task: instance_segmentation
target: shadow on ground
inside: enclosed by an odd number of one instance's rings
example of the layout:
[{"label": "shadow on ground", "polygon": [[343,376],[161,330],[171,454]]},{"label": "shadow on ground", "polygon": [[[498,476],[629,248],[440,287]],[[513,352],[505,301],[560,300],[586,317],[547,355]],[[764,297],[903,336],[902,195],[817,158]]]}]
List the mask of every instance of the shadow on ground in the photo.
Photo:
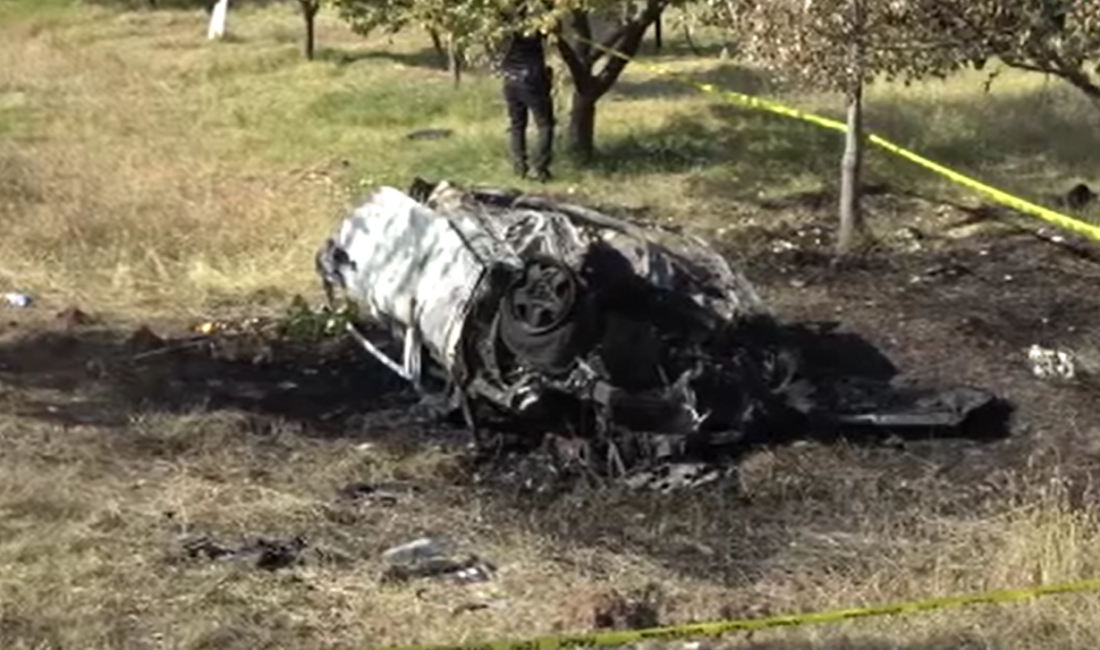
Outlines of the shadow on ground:
[{"label": "shadow on ground", "polygon": [[[1051,207],[1057,196],[1082,179],[1094,187],[1100,182],[1100,131],[1088,122],[1091,116],[1067,90],[1058,93],[1037,91],[1019,94],[992,94],[973,99],[933,98],[926,100],[869,100],[866,109],[868,130],[961,172]],[[671,119],[662,127],[605,139],[595,166],[597,173],[624,175],[647,173],[692,173],[699,196],[719,199],[753,199],[762,194],[787,191],[811,183],[835,184],[843,145],[843,134],[796,120],[745,108],[716,99],[702,115],[685,114]],[[946,182],[935,174],[872,146],[867,161],[869,176],[887,177],[900,184],[927,187]],[[635,88],[624,86],[625,93],[668,92],[677,84],[657,79]],[[766,83],[749,75],[746,85]]]},{"label": "shadow on ground", "polygon": [[361,62],[386,61],[408,67],[427,68],[442,71],[446,70],[447,59],[433,48],[429,47],[410,52],[381,49],[357,49],[319,48],[316,54],[317,59],[334,63],[339,66],[346,66]]},{"label": "shadow on ground", "polygon": [[725,195],[745,197],[765,188],[783,187],[795,176],[812,176],[831,177],[837,168],[842,142],[839,134],[806,124],[722,103],[714,103],[703,117],[683,115],[670,119],[663,127],[604,138],[593,167],[597,173],[618,175],[695,173],[702,179],[711,179],[728,184]]},{"label": "shadow on ground", "polygon": [[[659,98],[669,98],[694,94],[700,92],[694,84],[711,84],[721,90],[750,94],[766,94],[771,87],[767,76],[759,71],[732,63],[722,63],[706,70],[688,74],[667,74],[643,81],[620,80],[613,86],[610,96],[628,99]],[[643,60],[641,65],[647,65]]]}]

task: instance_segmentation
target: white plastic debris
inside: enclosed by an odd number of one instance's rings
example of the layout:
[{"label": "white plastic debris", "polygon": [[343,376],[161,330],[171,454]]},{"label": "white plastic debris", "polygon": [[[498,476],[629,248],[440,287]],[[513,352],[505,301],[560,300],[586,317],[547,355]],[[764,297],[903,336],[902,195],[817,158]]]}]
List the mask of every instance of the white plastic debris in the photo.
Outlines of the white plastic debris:
[{"label": "white plastic debris", "polygon": [[692,489],[718,480],[723,477],[723,472],[718,468],[702,463],[675,462],[661,465],[654,469],[639,472],[627,478],[625,483],[632,489],[648,489],[666,493],[679,489]]},{"label": "white plastic debris", "polygon": [[780,253],[797,249],[797,245],[792,242],[785,240],[778,240],[772,243],[771,249],[773,253]]},{"label": "white plastic debris", "polygon": [[4,298],[10,306],[20,308],[25,308],[31,305],[32,299],[27,295],[20,293],[5,293]]},{"label": "white plastic debris", "polygon": [[455,574],[455,579],[462,584],[470,584],[487,582],[492,579],[491,573],[489,568],[480,564],[476,564],[460,569]]},{"label": "white plastic debris", "polygon": [[392,563],[408,563],[420,560],[442,556],[446,553],[445,545],[441,540],[425,537],[386,550],[382,555],[383,560]]},{"label": "white plastic debris", "polygon": [[1028,350],[1028,359],[1031,364],[1033,374],[1039,379],[1074,379],[1077,374],[1075,357],[1069,351],[1041,347],[1037,344],[1033,344]]}]

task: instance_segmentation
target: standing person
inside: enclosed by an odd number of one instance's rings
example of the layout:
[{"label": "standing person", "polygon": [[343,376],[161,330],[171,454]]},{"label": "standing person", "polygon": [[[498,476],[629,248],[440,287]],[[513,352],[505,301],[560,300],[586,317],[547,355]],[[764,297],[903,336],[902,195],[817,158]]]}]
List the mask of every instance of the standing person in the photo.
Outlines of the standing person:
[{"label": "standing person", "polygon": [[[499,70],[503,80],[503,91],[509,123],[509,146],[514,172],[524,178],[531,172],[536,180],[544,183],[552,177],[549,170],[551,164],[555,121],[552,93],[552,72],[546,62],[545,49],[545,37],[539,33],[524,33],[516,30],[507,40],[499,64]],[[529,113],[539,131],[534,155],[528,160],[526,136]],[[518,19],[526,18],[525,8],[521,8]]]}]

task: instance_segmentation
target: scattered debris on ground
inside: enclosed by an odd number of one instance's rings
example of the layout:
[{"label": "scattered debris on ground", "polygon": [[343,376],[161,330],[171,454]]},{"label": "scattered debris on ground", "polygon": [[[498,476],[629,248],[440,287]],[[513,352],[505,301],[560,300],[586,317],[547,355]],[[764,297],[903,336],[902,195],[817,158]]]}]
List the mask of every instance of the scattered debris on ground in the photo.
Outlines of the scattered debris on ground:
[{"label": "scattered debris on ground", "polygon": [[9,292],[2,295],[9,306],[20,308],[30,307],[33,301],[31,297],[25,294],[14,292]]},{"label": "scattered debris on ground", "polygon": [[1077,367],[1074,356],[1071,352],[1065,350],[1045,348],[1033,343],[1028,349],[1027,353],[1032,369],[1033,374],[1039,379],[1052,379],[1073,380],[1077,375]]},{"label": "scattered debris on ground", "polygon": [[658,585],[652,584],[643,588],[625,593],[613,589],[598,595],[592,606],[591,629],[614,629],[621,630],[655,628],[661,626],[661,613],[664,597],[662,589]]},{"label": "scattered debris on ground", "polygon": [[344,486],[338,492],[338,497],[342,501],[366,505],[394,506],[413,494],[420,493],[420,487],[406,483],[371,483],[355,482]]},{"label": "scattered debris on ground", "polygon": [[473,554],[458,554],[452,549],[450,544],[436,538],[424,537],[386,550],[381,556],[387,566],[382,579],[387,582],[403,582],[420,578],[447,577],[459,584],[471,584],[491,581],[497,568]]},{"label": "scattered debris on ground", "polygon": [[300,537],[285,540],[261,538],[238,545],[231,545],[218,541],[207,535],[186,536],[180,543],[183,558],[191,560],[242,561],[262,570],[273,571],[301,564],[303,551],[308,547],[305,540]]},{"label": "scattered debris on ground", "polygon": [[410,132],[405,137],[410,140],[435,140],[448,138],[453,135],[453,130],[444,128],[430,128],[426,129],[422,129]]}]

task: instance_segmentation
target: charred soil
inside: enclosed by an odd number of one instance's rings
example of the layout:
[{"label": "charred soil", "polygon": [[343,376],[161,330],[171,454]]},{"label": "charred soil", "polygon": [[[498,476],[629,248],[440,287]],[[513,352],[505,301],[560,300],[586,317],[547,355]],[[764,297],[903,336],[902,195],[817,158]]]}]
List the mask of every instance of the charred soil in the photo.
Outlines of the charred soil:
[{"label": "charred soil", "polygon": [[[1073,349],[1086,361],[1099,349],[1091,325],[1100,311],[1100,266],[1026,231],[994,232],[866,256],[858,263],[834,268],[824,243],[813,236],[827,225],[811,223],[767,232],[768,241],[792,241],[780,251],[763,250],[746,261],[748,274],[785,321],[837,321],[841,332],[868,341],[907,374],[987,388],[1015,406],[1008,438],[790,440],[746,454],[736,474],[688,493],[638,492],[617,484],[542,493],[478,483],[464,461],[466,432],[434,422],[395,378],[347,341],[307,344],[253,337],[196,337],[174,322],[136,330],[100,323],[74,311],[46,317],[33,310],[14,311],[0,338],[0,390],[11,419],[2,466],[53,467],[79,456],[87,469],[80,481],[106,475],[136,479],[165,464],[190,468],[228,490],[254,485],[322,503],[288,515],[251,512],[233,521],[234,510],[191,512],[186,528],[251,535],[283,533],[304,536],[318,552],[320,570],[372,562],[382,548],[428,530],[442,530],[504,549],[512,535],[535,534],[544,546],[539,560],[596,585],[623,573],[614,557],[641,557],[669,575],[737,591],[803,571],[868,575],[902,559],[901,549],[868,541],[946,518],[982,517],[1054,477],[1071,478],[1070,500],[1081,503],[1100,457],[1100,415],[1092,406],[1098,389],[1085,378],[1071,384],[1042,381],[1031,375],[1024,350],[1033,343]],[[384,478],[416,485],[392,507],[367,513],[336,504],[338,490]],[[785,597],[756,594],[733,603],[697,602],[663,619],[757,614],[789,608]],[[183,532],[171,496],[148,501],[163,506],[130,540],[131,552],[163,551],[163,531]],[[588,613],[571,614],[563,601],[546,625],[573,628],[593,626]],[[28,642],[26,635],[0,626],[0,642]],[[321,629],[302,623],[301,639],[325,639]],[[405,641],[397,624],[377,637]],[[387,462],[361,460],[364,448]],[[197,588],[200,579],[162,589]]]}]

